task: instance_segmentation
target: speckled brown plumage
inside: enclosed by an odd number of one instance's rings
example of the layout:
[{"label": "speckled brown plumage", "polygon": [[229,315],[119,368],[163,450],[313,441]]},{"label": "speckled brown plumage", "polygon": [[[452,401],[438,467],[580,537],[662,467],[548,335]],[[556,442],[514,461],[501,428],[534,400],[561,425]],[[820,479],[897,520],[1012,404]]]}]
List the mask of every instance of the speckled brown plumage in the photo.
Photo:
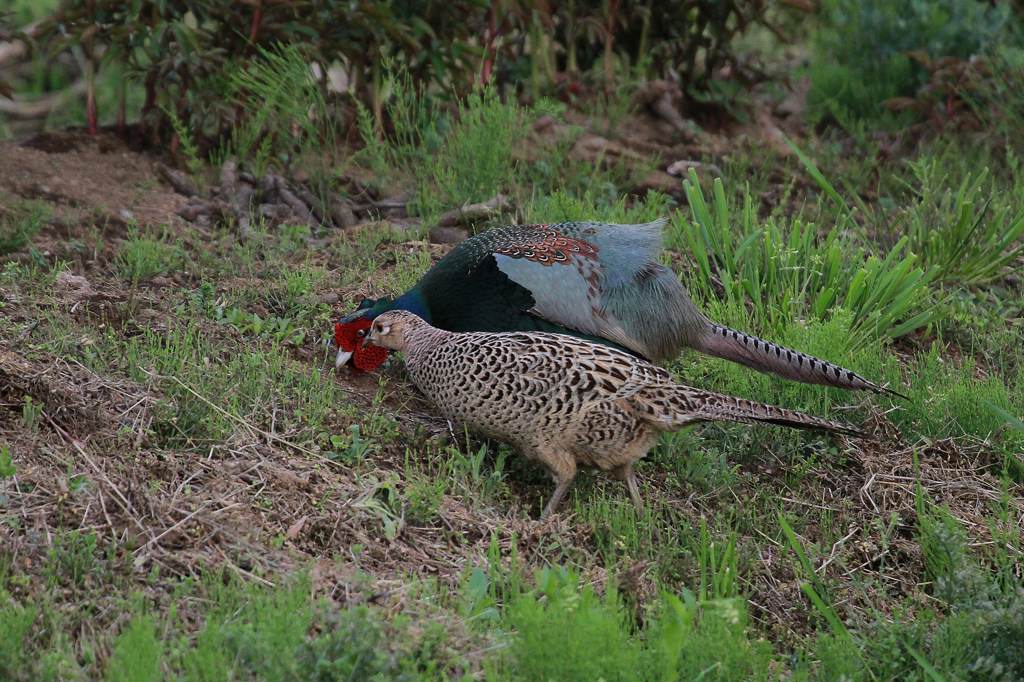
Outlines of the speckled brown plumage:
[{"label": "speckled brown plumage", "polygon": [[376,317],[368,339],[373,344],[404,352],[408,373],[418,388],[448,416],[489,437],[507,441],[529,458],[543,462],[556,481],[556,488],[542,515],[547,517],[560,503],[581,464],[607,470],[626,482],[633,501],[639,508],[641,501],[632,466],[651,449],[660,433],[702,421],[762,422],[801,428],[818,428],[856,436],[857,432],[841,424],[781,408],[705,391],[676,383],[666,371],[624,352],[569,336],[543,333],[454,333],[436,329],[412,313],[392,310]]}]

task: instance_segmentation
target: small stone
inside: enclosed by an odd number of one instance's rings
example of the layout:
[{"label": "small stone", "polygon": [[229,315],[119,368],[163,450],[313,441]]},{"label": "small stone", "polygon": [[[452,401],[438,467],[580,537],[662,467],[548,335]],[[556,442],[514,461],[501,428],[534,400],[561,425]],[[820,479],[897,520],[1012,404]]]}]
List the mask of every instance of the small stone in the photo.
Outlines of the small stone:
[{"label": "small stone", "polygon": [[456,244],[461,242],[468,238],[469,234],[468,230],[458,227],[434,227],[429,232],[428,238],[431,243],[438,244]]}]

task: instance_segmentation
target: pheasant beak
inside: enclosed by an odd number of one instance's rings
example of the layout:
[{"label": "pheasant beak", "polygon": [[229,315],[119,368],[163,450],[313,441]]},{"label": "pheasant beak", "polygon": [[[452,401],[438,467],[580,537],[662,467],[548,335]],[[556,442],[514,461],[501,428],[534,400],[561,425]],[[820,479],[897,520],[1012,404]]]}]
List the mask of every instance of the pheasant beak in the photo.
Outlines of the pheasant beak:
[{"label": "pheasant beak", "polygon": [[339,349],[336,356],[335,366],[337,370],[347,363],[354,353],[351,351],[346,351],[340,348]]}]

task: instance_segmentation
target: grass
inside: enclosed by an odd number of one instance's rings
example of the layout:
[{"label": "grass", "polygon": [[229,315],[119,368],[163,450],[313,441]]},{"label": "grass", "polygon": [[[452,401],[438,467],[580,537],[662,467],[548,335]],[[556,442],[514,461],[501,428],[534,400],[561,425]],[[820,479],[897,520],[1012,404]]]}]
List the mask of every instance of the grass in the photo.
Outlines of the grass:
[{"label": "grass", "polygon": [[49,208],[41,202],[16,202],[0,211],[0,256],[8,255],[24,247],[38,233],[49,216]]},{"label": "grass", "polygon": [[123,279],[136,286],[140,281],[151,279],[156,276],[168,273],[178,268],[183,262],[182,254],[179,247],[163,238],[156,239],[140,235],[137,231],[133,231],[122,245],[114,263],[114,268]]},{"label": "grass", "polygon": [[925,157],[910,164],[914,179],[915,200],[896,216],[890,229],[896,234],[907,234],[909,249],[920,255],[924,265],[936,270],[935,280],[945,283],[956,283],[969,286],[989,282],[1000,277],[1007,267],[1011,267],[1024,249],[1020,239],[1024,236],[1024,206],[1010,193],[1004,194],[992,186],[988,170],[983,168],[975,175],[969,174],[954,186],[943,173],[939,159]]},{"label": "grass", "polygon": [[[792,159],[772,156],[754,143],[736,146],[718,182],[692,174],[679,185],[687,206],[662,193],[629,193],[643,164],[583,163],[569,154],[581,124],[554,142],[530,142],[529,123],[542,110],[564,123],[579,114],[548,104],[508,105],[484,90],[448,109],[398,73],[385,77],[386,130],[369,110],[360,114],[366,147],[350,162],[383,188],[411,189],[418,226],[380,221],[337,233],[257,223],[243,245],[230,232],[139,226],[118,243],[85,217],[68,229],[97,241],[93,259],[71,259],[48,227],[49,204],[3,206],[11,253],[0,269],[0,342],[0,411],[0,677],[7,679],[796,679],[1018,679],[1024,598],[1020,577],[1024,435],[1020,335],[1020,165],[1001,143],[1004,127],[975,140],[926,140],[900,158],[885,158],[878,141],[805,135]],[[717,321],[842,364],[910,395],[906,402],[777,380],[733,364],[684,353],[668,368],[686,383],[862,424],[875,438],[857,442],[771,427],[701,425],[665,436],[638,468],[645,509],[636,513],[621,481],[583,471],[559,518],[546,525],[533,520],[552,488],[549,476],[506,445],[477,439],[445,423],[408,387],[398,361],[374,376],[336,375],[319,345],[337,314],[362,298],[406,290],[440,253],[420,236],[433,217],[453,206],[489,198],[499,191],[513,198],[514,213],[494,220],[643,222],[669,216],[664,262],[679,271],[697,303]],[[309,84],[287,53],[267,53],[237,78],[236,99],[246,103],[271,86],[283,89],[261,131],[324,123],[308,113]],[[269,169],[299,162],[319,128],[281,146],[243,129],[230,151]],[[92,283],[92,295],[64,291],[58,276],[68,269]],[[272,84],[284,72],[299,80]]]},{"label": "grass", "polygon": [[673,225],[672,245],[692,253],[699,269],[690,287],[707,298],[712,297],[711,282],[720,281],[726,302],[739,306],[750,300],[754,309],[754,323],[778,331],[788,320],[811,313],[821,320],[837,309],[850,313],[847,339],[851,349],[908,334],[938,319],[940,311],[930,299],[928,285],[936,276],[933,268],[916,267],[917,256],[906,251],[907,240],[899,240],[888,252],[877,255],[867,253],[842,236],[849,228],[841,213],[837,223],[821,238],[815,225],[796,219],[789,225],[770,219],[763,225],[756,218],[750,193],[741,194],[738,220],[733,220],[737,210],[731,208],[721,179],[714,180],[712,204],[707,202],[694,170],[685,185],[691,217],[688,225],[680,213]]}]

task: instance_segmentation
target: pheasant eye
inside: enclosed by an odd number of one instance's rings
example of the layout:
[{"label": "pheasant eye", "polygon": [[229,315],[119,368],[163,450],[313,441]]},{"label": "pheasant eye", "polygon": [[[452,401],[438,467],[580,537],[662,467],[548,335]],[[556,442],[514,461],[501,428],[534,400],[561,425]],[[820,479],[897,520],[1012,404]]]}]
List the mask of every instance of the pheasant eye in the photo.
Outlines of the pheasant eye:
[{"label": "pheasant eye", "polygon": [[367,332],[367,330],[365,329],[361,329],[356,332],[357,337],[365,337]]}]

